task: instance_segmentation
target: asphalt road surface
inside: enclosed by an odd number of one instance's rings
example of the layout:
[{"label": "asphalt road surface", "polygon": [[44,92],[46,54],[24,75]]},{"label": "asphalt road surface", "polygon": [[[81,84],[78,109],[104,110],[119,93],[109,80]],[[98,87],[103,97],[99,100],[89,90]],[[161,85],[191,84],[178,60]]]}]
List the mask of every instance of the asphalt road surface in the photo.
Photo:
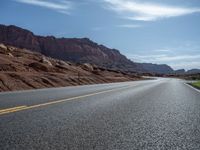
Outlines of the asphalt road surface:
[{"label": "asphalt road surface", "polygon": [[3,93],[0,94],[0,150],[8,149],[29,150],[33,149],[40,150],[56,149],[63,150],[131,150],[137,149],[146,150],[185,150],[200,150],[200,92],[183,83],[184,81],[176,79],[161,79],[153,80],[120,83],[93,85],[50,89],[37,90],[21,92]]}]

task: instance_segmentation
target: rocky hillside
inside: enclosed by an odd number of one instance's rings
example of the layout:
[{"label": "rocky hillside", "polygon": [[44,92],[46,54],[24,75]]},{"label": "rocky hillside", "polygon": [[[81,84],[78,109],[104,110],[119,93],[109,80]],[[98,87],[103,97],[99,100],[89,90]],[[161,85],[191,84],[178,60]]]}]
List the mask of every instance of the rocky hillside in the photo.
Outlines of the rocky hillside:
[{"label": "rocky hillside", "polygon": [[54,87],[58,87],[74,85],[91,84],[102,83],[117,82],[137,80],[141,78],[132,74],[127,74],[119,71],[115,71],[109,70],[86,63],[82,64],[76,64],[47,57],[37,52],[33,52],[29,50],[18,48],[12,46],[8,46],[0,43],[0,91],[7,91],[18,90],[33,89]]},{"label": "rocky hillside", "polygon": [[77,63],[88,63],[95,64],[99,66],[107,68],[116,70],[129,71],[138,71],[134,63],[128,59],[117,50],[108,48],[102,45],[98,45],[98,44],[86,38],[79,39],[75,38],[56,38],[52,36],[42,37],[44,36],[36,36],[31,32],[27,30],[14,26],[10,26],[0,25],[0,43],[12,45],[20,48],[24,48],[29,49],[33,51],[39,52],[43,55],[62,60],[69,61]]}]

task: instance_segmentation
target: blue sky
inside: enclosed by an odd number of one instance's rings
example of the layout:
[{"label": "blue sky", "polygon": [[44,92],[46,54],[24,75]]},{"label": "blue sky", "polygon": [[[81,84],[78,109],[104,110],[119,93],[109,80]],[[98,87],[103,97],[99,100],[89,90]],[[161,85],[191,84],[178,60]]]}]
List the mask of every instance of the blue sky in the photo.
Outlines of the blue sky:
[{"label": "blue sky", "polygon": [[109,47],[118,49],[129,58],[138,62],[148,62],[162,64],[167,64],[171,66],[175,69],[186,68],[184,69],[200,68],[200,0],[0,0],[0,23],[8,25],[13,24],[30,30],[39,35],[53,35],[57,37],[87,37],[100,44],[103,44]]}]

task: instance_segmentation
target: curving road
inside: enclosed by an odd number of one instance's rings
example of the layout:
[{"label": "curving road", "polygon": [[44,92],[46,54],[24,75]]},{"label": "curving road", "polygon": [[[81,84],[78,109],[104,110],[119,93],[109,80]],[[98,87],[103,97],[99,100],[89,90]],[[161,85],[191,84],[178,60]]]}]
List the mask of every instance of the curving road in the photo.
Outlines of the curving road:
[{"label": "curving road", "polygon": [[183,83],[184,81],[176,79],[169,79],[159,78],[156,80],[152,80],[118,83],[82,86],[28,91],[23,92],[1,93],[0,96],[0,150],[11,149],[27,150],[36,149],[46,150],[50,149],[86,150],[132,150],[136,149],[153,150],[165,150],[178,149],[183,150],[185,149],[200,150],[200,92]]}]

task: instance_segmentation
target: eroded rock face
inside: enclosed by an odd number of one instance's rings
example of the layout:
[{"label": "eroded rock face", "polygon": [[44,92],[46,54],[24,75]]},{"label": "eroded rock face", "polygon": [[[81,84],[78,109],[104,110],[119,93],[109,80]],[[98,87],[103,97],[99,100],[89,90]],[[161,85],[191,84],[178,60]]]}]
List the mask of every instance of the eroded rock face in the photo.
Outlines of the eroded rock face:
[{"label": "eroded rock face", "polygon": [[11,45],[16,46],[20,48],[24,48],[29,49],[33,51],[39,52],[47,56],[49,56],[53,58],[60,59],[66,61],[71,61],[77,63],[88,63],[95,64],[99,66],[111,69],[126,70],[130,70],[134,71],[135,70],[134,63],[128,59],[117,50],[108,48],[102,45],[98,45],[98,44],[92,41],[87,38],[77,39],[79,38],[56,38],[52,36],[42,37],[44,36],[37,36],[35,35],[31,32],[15,26],[8,26],[0,25],[0,42]]},{"label": "eroded rock face", "polygon": [[37,37],[35,37],[33,33],[27,30],[22,29],[15,26],[6,26],[0,25],[0,42],[4,42],[3,43],[19,47],[20,48],[25,48],[30,49],[36,51],[40,51],[40,47],[38,42]]},{"label": "eroded rock face", "polygon": [[91,64],[85,63],[87,64],[79,64],[71,63],[47,57],[39,53],[30,51],[31,50],[22,49],[11,46],[0,44],[0,92],[3,91],[21,90],[42,88],[55,87],[69,86],[76,85],[101,83],[116,82],[135,80],[140,79],[140,77],[133,77],[129,74],[124,74],[120,72],[109,71],[109,70],[99,68],[98,66],[94,66]]}]

